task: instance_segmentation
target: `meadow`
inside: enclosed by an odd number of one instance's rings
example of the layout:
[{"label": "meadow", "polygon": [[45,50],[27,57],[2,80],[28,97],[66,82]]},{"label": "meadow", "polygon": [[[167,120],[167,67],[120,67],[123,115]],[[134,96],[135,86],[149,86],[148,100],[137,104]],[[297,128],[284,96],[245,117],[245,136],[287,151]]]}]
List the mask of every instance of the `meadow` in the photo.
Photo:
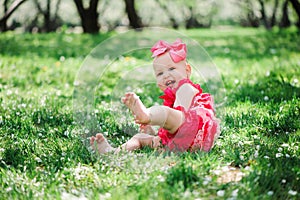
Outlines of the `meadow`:
[{"label": "meadow", "polygon": [[[117,33],[104,33],[96,35],[58,33],[40,34],[19,34],[11,32],[0,34],[0,195],[0,199],[161,199],[300,199],[300,35],[298,29],[277,30],[267,31],[263,29],[231,28],[219,29],[182,30],[182,33],[199,42],[209,54],[220,72],[226,91],[227,102],[216,111],[222,122],[221,134],[214,147],[210,152],[181,153],[159,152],[146,148],[135,152],[103,155],[99,156],[91,152],[83,142],[80,126],[74,119],[73,104],[74,81],[82,63],[93,48]],[[124,128],[135,126],[129,121],[119,122],[106,106],[111,97],[110,92],[120,77],[120,73],[116,70],[106,79],[102,80],[103,87],[98,92],[98,96],[96,100],[97,110],[95,114],[99,128],[116,147],[131,136],[123,132]],[[131,63],[143,63],[150,60],[148,53],[129,57],[123,57],[115,61],[117,65],[124,68],[130,67]],[[156,98],[159,91],[147,88],[153,93]],[[150,103],[154,103],[158,100],[149,99]]]}]

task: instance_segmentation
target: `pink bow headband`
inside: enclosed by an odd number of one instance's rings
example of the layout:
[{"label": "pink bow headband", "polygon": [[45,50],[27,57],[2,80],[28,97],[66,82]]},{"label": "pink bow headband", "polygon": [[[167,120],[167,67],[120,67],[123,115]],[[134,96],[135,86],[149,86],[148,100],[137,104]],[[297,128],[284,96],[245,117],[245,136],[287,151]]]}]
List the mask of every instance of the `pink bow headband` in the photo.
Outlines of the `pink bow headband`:
[{"label": "pink bow headband", "polygon": [[151,47],[152,57],[155,57],[163,54],[168,51],[169,51],[170,56],[175,63],[185,60],[187,51],[186,46],[186,44],[182,43],[181,39],[176,39],[176,41],[172,44],[170,44],[162,40],[159,40],[152,48]]}]

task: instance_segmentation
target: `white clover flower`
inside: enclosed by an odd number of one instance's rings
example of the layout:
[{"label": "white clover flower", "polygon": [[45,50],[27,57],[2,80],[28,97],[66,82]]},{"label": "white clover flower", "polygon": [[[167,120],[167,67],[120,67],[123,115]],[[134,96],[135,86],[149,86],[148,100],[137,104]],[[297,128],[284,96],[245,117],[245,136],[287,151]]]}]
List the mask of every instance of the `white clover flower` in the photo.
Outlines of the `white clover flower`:
[{"label": "white clover flower", "polygon": [[225,191],[224,190],[220,190],[218,191],[217,192],[217,196],[222,197],[225,195]]},{"label": "white clover flower", "polygon": [[285,143],[280,146],[284,147],[289,147],[289,144]]},{"label": "white clover flower", "polygon": [[268,191],[267,195],[270,196],[271,196],[275,193],[272,191]]},{"label": "white clover flower", "polygon": [[7,96],[10,96],[13,92],[11,90],[7,90],[7,94],[6,92]]},{"label": "white clover flower", "polygon": [[234,197],[237,197],[238,195],[238,193],[239,189],[235,189],[237,190],[233,190],[231,195]]},{"label": "white clover flower", "polygon": [[165,179],[162,175],[158,175],[157,178],[159,182],[164,182],[165,180]]},{"label": "white clover flower", "polygon": [[266,95],[264,98],[265,101],[268,101],[269,99],[268,95],[267,97]]},{"label": "white clover flower", "polygon": [[281,153],[276,153],[275,157],[276,155],[276,158],[282,157],[284,155]]},{"label": "white clover flower", "polygon": [[297,191],[289,190],[288,194],[294,196],[297,194]]}]

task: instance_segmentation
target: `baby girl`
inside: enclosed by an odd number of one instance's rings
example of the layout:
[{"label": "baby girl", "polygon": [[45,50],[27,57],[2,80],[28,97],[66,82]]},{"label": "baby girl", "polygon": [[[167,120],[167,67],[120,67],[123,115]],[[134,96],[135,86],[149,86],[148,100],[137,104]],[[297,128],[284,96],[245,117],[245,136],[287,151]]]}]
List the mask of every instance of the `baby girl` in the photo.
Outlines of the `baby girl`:
[{"label": "baby girl", "polygon": [[[158,87],[165,93],[161,97],[164,101],[162,106],[153,106],[147,109],[136,94],[132,92],[126,93],[121,100],[133,113],[136,123],[140,124],[140,133],[136,134],[129,140],[118,148],[113,148],[104,137],[101,133],[91,137],[90,142],[93,149],[100,154],[110,152],[118,152],[122,150],[132,151],[147,146],[153,148],[165,149],[172,151],[194,151],[198,150],[209,151],[213,146],[215,140],[219,134],[219,120],[215,117],[215,113],[213,105],[213,99],[211,95],[207,93],[203,93],[200,85],[194,83],[190,80],[191,72],[191,67],[186,60],[187,51],[186,46],[179,38],[172,44],[160,40],[151,48],[153,60],[153,68]],[[160,126],[157,135],[151,126]]]}]

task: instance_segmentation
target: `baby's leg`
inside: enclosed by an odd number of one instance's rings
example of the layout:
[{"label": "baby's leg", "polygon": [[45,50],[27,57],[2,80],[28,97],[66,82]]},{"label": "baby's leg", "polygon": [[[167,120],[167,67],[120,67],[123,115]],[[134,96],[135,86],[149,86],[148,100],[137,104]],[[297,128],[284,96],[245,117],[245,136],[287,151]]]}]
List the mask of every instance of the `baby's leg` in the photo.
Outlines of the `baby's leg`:
[{"label": "baby's leg", "polygon": [[152,148],[156,148],[160,146],[160,138],[157,136],[155,136],[147,134],[141,133],[137,133],[139,134],[134,135],[131,139],[121,146],[121,149],[124,150],[131,151],[135,150],[140,149],[143,147],[147,146]]},{"label": "baby's leg", "polygon": [[96,136],[92,136],[90,140],[90,144],[93,149],[97,152],[101,154],[107,153],[115,150],[116,149],[112,147],[101,133],[97,133],[99,134],[96,134]]},{"label": "baby's leg", "polygon": [[122,98],[122,102],[132,111],[135,117],[135,121],[138,123],[143,124],[157,125],[166,129],[172,133],[174,133],[180,126],[183,123],[184,119],[184,114],[180,111],[164,106],[154,106],[148,109],[147,109],[135,93],[126,93],[124,97]]},{"label": "baby's leg", "polygon": [[184,113],[182,111],[176,110],[166,106],[154,106],[150,108],[149,107],[149,111],[151,120],[151,125],[157,125],[167,130],[171,133],[175,133],[180,126],[181,126],[185,119]]},{"label": "baby's leg", "polygon": [[148,146],[152,148],[156,148],[160,146],[160,139],[158,136],[154,136],[142,133],[137,134],[135,135],[128,141],[120,147],[121,148],[116,149],[112,147],[101,133],[99,133],[95,135],[97,136],[92,136],[90,140],[91,147],[97,152],[100,154],[103,154],[114,151],[114,152],[118,152],[121,150],[131,151],[139,149],[143,147]]}]

